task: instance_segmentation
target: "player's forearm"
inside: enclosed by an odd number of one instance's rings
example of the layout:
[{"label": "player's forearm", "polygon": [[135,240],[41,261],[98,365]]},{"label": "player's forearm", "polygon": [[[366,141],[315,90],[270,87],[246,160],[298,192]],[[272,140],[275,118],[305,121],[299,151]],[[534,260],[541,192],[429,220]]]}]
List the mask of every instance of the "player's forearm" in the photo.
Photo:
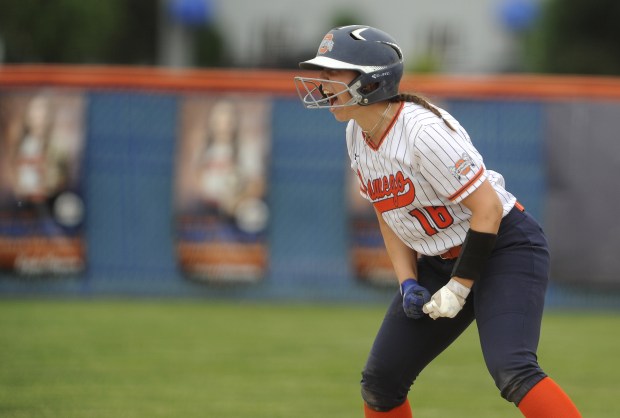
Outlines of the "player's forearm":
[{"label": "player's forearm", "polygon": [[388,241],[391,243],[386,242],[386,247],[399,283],[400,283],[409,278],[417,278],[417,253],[413,250],[403,244],[397,237],[394,237]]},{"label": "player's forearm", "polygon": [[400,239],[389,227],[385,222],[379,213],[377,213],[381,232],[384,240],[385,246],[394,269],[397,278],[400,283],[409,278],[417,278],[417,253],[403,243]]},{"label": "player's forearm", "polygon": [[486,180],[482,185],[469,196],[463,200],[463,204],[472,212],[470,220],[470,229],[453,272],[453,279],[471,289],[475,279],[483,268],[486,258],[491,251],[502,219],[503,209],[501,202],[491,184]]}]

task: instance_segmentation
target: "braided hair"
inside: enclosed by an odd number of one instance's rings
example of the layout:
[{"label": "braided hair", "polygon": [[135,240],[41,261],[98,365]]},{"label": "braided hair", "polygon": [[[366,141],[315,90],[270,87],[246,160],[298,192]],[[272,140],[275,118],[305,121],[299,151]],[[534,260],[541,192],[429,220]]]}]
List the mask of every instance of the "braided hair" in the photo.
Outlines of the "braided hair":
[{"label": "braided hair", "polygon": [[453,131],[456,131],[449,121],[447,121],[435,106],[430,103],[424,98],[415,94],[409,93],[401,93],[389,100],[392,102],[411,102],[420,106],[431,112],[443,121],[446,125],[449,128]]}]

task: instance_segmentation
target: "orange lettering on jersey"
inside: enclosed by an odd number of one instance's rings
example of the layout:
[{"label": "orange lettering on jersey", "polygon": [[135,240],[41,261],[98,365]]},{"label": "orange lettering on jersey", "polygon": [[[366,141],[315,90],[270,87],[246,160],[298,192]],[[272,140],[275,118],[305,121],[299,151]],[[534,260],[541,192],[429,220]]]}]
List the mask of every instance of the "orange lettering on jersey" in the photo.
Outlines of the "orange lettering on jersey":
[{"label": "orange lettering on jersey", "polygon": [[380,178],[368,181],[364,190],[373,202],[373,204],[378,211],[382,213],[387,211],[406,206],[412,203],[415,197],[415,189],[411,180],[404,177],[403,173],[400,170],[396,175],[384,176]]}]

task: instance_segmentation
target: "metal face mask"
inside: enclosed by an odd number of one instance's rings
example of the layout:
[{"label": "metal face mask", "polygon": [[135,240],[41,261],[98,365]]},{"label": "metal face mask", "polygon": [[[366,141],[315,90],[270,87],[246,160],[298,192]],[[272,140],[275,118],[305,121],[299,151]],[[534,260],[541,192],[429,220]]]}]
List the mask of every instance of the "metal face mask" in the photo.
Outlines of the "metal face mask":
[{"label": "metal face mask", "polygon": [[[359,82],[357,78],[349,85],[343,82],[316,78],[301,77],[297,76],[294,80],[297,92],[304,106],[309,109],[328,108],[336,108],[347,107],[360,104],[362,97],[356,91],[359,86]],[[344,103],[337,103],[339,98],[348,93],[352,97]],[[329,86],[327,89],[323,86]]]}]

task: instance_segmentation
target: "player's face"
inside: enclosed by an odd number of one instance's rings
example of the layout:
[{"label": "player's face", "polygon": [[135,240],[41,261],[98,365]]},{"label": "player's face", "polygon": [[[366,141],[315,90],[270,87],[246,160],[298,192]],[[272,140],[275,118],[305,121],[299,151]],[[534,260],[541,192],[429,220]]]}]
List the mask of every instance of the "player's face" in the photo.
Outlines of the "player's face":
[{"label": "player's face", "polygon": [[[325,80],[322,85],[323,93],[329,97],[333,97],[331,104],[334,106],[340,106],[344,105],[352,99],[346,86],[357,77],[357,73],[355,71],[347,70],[337,70],[325,69],[320,73],[320,78]],[[353,118],[353,111],[358,106],[347,106],[343,107],[333,107],[329,109],[334,115],[335,118],[340,121],[347,121]],[[333,80],[333,84],[329,82]]]}]

